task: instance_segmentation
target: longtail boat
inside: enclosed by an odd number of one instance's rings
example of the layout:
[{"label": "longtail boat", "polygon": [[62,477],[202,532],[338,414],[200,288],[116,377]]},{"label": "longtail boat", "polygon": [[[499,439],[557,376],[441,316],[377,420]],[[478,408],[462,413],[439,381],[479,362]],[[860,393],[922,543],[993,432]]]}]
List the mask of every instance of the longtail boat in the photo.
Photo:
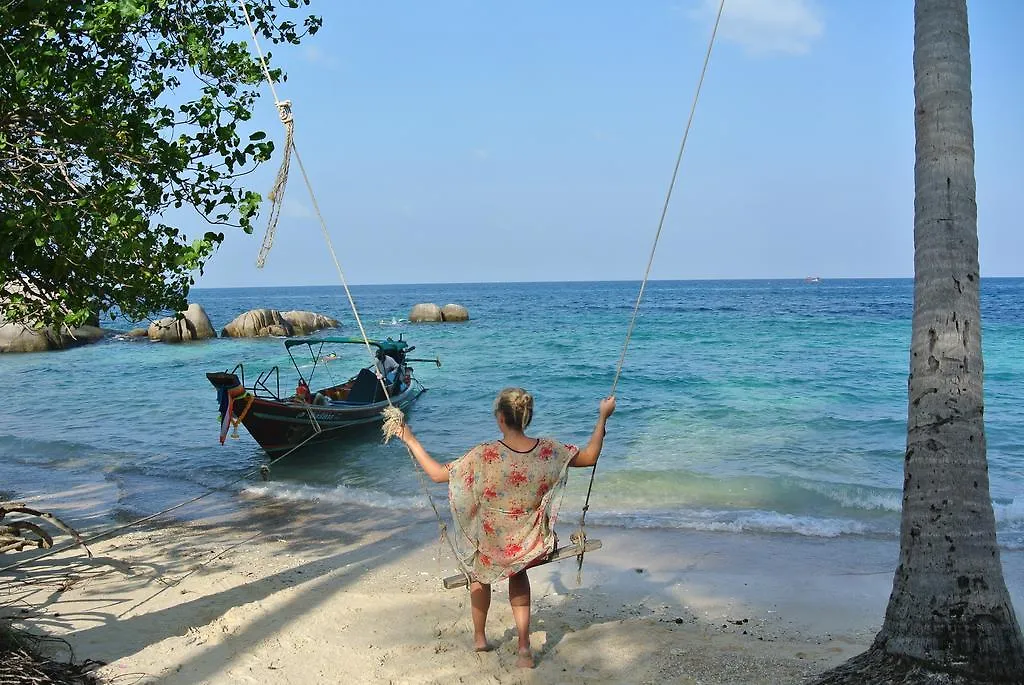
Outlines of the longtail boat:
[{"label": "longtail boat", "polygon": [[[352,428],[382,421],[382,412],[390,403],[404,411],[427,389],[415,377],[409,362],[427,362],[442,366],[439,359],[412,359],[407,355],[415,349],[399,336],[399,340],[368,340],[378,362],[373,368],[361,368],[357,374],[340,383],[329,385],[314,392],[309,389],[318,370],[343,357],[334,353],[323,355],[324,345],[367,345],[363,339],[326,337],[285,339],[284,344],[299,379],[294,394],[281,395],[280,368],[276,366],[260,373],[251,385],[246,385],[244,365],[240,363],[230,371],[206,373],[207,377],[217,391],[221,420],[220,441],[222,445],[232,425],[237,438],[237,428],[240,423],[269,455],[279,455],[295,448],[339,438]],[[306,347],[313,364],[300,367],[293,353],[295,347]]]}]

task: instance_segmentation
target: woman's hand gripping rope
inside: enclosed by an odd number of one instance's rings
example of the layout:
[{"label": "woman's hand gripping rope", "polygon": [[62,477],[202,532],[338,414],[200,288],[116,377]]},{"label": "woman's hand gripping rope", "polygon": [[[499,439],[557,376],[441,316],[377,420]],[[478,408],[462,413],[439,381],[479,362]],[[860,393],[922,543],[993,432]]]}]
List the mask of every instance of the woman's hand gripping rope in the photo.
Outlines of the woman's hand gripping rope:
[{"label": "woman's hand gripping rope", "polygon": [[403,442],[410,456],[419,466],[420,484],[437,520],[440,538],[448,544],[454,558],[466,580],[466,587],[470,586],[472,578],[468,568],[462,560],[447,531],[447,525],[434,502],[425,480],[427,475],[435,482],[446,482],[448,478],[448,469],[431,458],[419,443],[405,422],[404,413],[396,406],[390,405],[382,411],[384,419],[382,426],[383,440],[385,444],[396,437]]}]

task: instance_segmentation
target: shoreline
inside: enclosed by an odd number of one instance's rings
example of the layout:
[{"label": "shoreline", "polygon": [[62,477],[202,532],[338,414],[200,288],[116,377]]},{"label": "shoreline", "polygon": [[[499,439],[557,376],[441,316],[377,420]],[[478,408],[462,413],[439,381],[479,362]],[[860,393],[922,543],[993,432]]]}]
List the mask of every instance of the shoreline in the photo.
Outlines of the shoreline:
[{"label": "shoreline", "polygon": [[[203,502],[173,512],[173,522],[212,521],[232,516],[235,510],[251,507],[316,505],[365,507],[385,511],[396,507],[411,517],[430,513],[422,492],[394,496],[376,489],[362,493],[358,488],[275,480],[267,482],[252,478],[225,488],[196,481],[184,481],[163,475],[133,474],[125,477],[126,482],[100,474],[62,471],[65,480],[60,490],[47,492],[41,488],[54,484],[41,478],[30,479],[27,474],[46,474],[46,468],[18,464],[11,466],[19,477],[5,495],[11,501],[23,502],[31,507],[53,512],[85,535],[148,515],[153,512],[206,493]],[[842,523],[843,519],[815,519],[797,515],[768,513],[781,518],[791,528],[764,526],[747,528],[743,522],[702,525],[661,525],[647,522],[648,512],[628,512],[613,509],[607,512],[599,510],[590,514],[590,525],[628,533],[680,535],[700,535],[705,533],[785,539],[791,536],[809,541],[864,541],[898,544],[899,511],[891,512],[894,530],[826,530],[822,532],[806,532],[807,525],[792,526],[791,520]],[[583,490],[567,493],[560,511],[558,527],[562,530],[573,527],[578,519]],[[1001,555],[1024,552],[1024,540],[1017,531],[1001,530],[998,534]],[[999,528],[1001,509],[1013,520],[1019,517],[1020,503],[1015,499],[1012,503],[992,502]],[[447,505],[440,491],[434,491],[435,503],[446,511]],[[28,482],[39,483],[25,490]]]},{"label": "shoreline", "polygon": [[[0,584],[12,614],[32,628],[67,639],[78,659],[106,660],[101,676],[146,675],[137,682],[300,683],[598,682],[763,683],[799,682],[866,649],[881,623],[898,554],[896,542],[852,539],[808,539],[795,536],[588,528],[591,537],[603,539],[604,549],[587,555],[582,586],[576,587],[574,559],[531,570],[534,599],[533,638],[538,668],[527,672],[515,668],[514,632],[505,583],[496,584],[488,631],[496,651],[474,654],[466,591],[441,589],[441,578],[456,571],[447,546],[439,547],[436,524],[428,515],[393,512],[362,506],[239,499],[237,508],[212,512],[207,518],[159,523],[94,544],[94,560],[69,551],[21,568]],[[1024,552],[1003,553],[1005,578],[1024,579]],[[1011,591],[1016,606],[1024,605],[1020,580]]]}]

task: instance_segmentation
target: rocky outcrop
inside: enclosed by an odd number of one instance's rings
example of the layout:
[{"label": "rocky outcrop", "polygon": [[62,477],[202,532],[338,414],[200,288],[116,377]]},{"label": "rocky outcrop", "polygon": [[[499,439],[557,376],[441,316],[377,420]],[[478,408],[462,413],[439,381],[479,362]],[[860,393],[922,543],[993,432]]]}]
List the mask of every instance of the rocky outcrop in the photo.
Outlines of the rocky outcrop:
[{"label": "rocky outcrop", "polygon": [[443,316],[440,307],[433,303],[421,303],[415,305],[409,313],[408,320],[415,323],[426,322],[439,322],[443,321]]},{"label": "rocky outcrop", "polygon": [[470,320],[469,313],[466,307],[456,304],[447,304],[440,309],[444,322],[461,322]]},{"label": "rocky outcrop", "polygon": [[273,309],[254,309],[239,316],[222,329],[221,337],[256,337],[305,335],[314,331],[329,328],[339,327],[339,321],[324,315],[305,311],[288,311],[283,313]]},{"label": "rocky outcrop", "polygon": [[59,336],[55,336],[52,329],[34,330],[24,325],[11,323],[2,323],[0,327],[0,352],[9,353],[46,351],[60,348]]},{"label": "rocky outcrop", "polygon": [[408,320],[415,323],[430,322],[461,322],[469,320],[469,312],[464,306],[456,304],[448,304],[443,307],[439,307],[433,303],[421,303],[415,305],[410,312]]},{"label": "rocky outcrop", "polygon": [[337,320],[314,312],[295,310],[281,313],[282,318],[290,324],[292,328],[292,335],[305,335],[320,330],[330,328],[336,328],[340,325]]},{"label": "rocky outcrop", "polygon": [[142,338],[148,338],[148,328],[143,328],[134,328],[121,336],[124,337],[133,339]]},{"label": "rocky outcrop", "polygon": [[166,317],[152,323],[147,330],[149,340],[172,343],[215,338],[217,335],[207,314],[201,305],[192,302],[182,314],[182,318]]},{"label": "rocky outcrop", "polygon": [[[104,337],[107,332],[99,328],[99,315],[95,314],[88,318],[86,324],[78,328],[56,327],[37,328],[29,322],[23,323],[8,322],[0,315],[0,353],[35,352],[63,349],[96,342]],[[9,296],[22,294],[26,291],[20,284],[14,283],[0,284],[0,311]],[[42,299],[53,299],[51,295],[27,294],[26,298],[38,301]]]},{"label": "rocky outcrop", "polygon": [[225,326],[221,332],[221,337],[264,337],[272,335],[290,335],[291,325],[284,319],[279,311],[271,309],[254,309],[240,315]]},{"label": "rocky outcrop", "polygon": [[0,353],[37,352],[63,349],[96,342],[106,336],[106,331],[94,326],[84,326],[73,329],[62,328],[58,331],[52,327],[36,329],[20,324],[12,323],[0,323]]}]

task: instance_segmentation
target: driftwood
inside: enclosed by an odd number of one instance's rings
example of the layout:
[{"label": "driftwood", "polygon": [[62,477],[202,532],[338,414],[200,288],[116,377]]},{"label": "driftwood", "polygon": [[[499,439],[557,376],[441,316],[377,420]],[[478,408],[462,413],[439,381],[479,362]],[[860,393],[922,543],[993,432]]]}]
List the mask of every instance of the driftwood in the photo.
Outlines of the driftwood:
[{"label": "driftwood", "polygon": [[[14,630],[4,621],[0,621],[0,685],[16,683],[30,685],[98,685],[100,681],[91,673],[102,663],[91,660],[80,663],[73,663],[73,656],[66,662],[45,656],[38,643],[52,639]],[[52,535],[39,523],[21,518],[14,520],[4,520],[8,514],[17,514],[38,519],[69,535],[92,556],[91,552],[76,530],[52,514],[34,509],[17,502],[0,502],[0,553],[23,550],[27,548],[53,548]]]},{"label": "driftwood", "polygon": [[95,661],[79,665],[52,660],[27,652],[22,649],[0,651],[0,683],[23,683],[27,685],[91,685],[99,682],[91,672],[98,665]]},{"label": "driftwood", "polygon": [[[12,629],[0,621],[0,685],[100,685],[100,680],[95,677],[92,671],[105,664],[94,660],[87,660],[81,663],[75,663],[73,653],[65,640],[58,638],[52,638]],[[61,642],[69,651],[68,661],[59,660],[53,656],[44,656],[53,652],[52,648],[46,648],[45,643]]]},{"label": "driftwood", "polygon": [[10,502],[0,502],[0,553],[21,551],[27,548],[48,549],[53,547],[53,537],[39,524],[27,520],[3,521],[8,514],[21,514],[41,519],[72,537],[76,543],[83,546],[91,559],[92,554],[79,533],[72,527],[51,513],[39,511],[28,507],[22,503]]}]

